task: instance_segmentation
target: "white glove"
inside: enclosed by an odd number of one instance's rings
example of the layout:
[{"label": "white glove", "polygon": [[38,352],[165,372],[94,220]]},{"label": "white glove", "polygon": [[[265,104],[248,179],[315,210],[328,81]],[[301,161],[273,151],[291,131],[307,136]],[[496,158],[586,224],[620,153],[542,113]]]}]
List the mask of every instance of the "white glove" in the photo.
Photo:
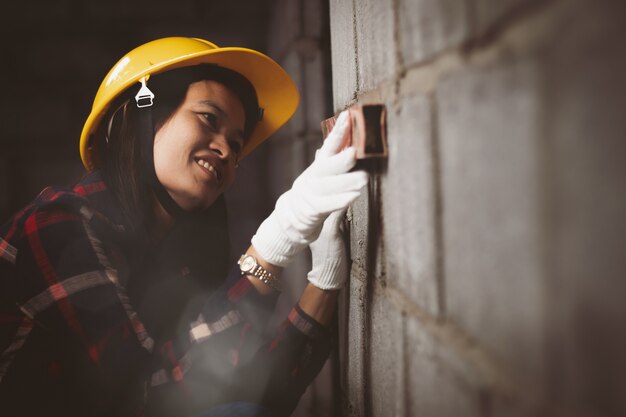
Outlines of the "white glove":
[{"label": "white glove", "polygon": [[312,269],[307,276],[308,280],[315,286],[321,289],[338,289],[342,287],[346,279],[348,271],[348,262],[346,252],[346,244],[344,240],[343,227],[343,219],[345,214],[345,210],[340,210],[330,214],[324,222],[319,237],[309,245],[312,255]]},{"label": "white glove", "polygon": [[344,111],[338,118],[334,127],[316,154],[315,160],[294,182],[291,189],[280,196],[272,213],[260,226],[252,239],[252,244],[256,250],[267,262],[279,266],[286,266],[296,254],[316,238],[326,217],[333,211],[344,209],[360,195],[361,190],[367,183],[367,174],[362,171],[348,172],[356,164],[356,149],[351,147],[339,152],[349,127],[348,113]]}]

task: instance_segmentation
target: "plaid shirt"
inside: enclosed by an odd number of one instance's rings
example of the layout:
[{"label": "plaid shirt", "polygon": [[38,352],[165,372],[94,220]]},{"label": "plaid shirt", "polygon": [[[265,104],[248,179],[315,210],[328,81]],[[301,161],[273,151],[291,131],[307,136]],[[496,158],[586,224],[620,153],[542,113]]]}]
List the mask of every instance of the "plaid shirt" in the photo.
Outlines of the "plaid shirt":
[{"label": "plaid shirt", "polygon": [[[217,404],[232,401],[249,401],[265,405],[281,416],[291,413],[306,387],[318,373],[330,350],[330,334],[296,305],[282,325],[269,326],[277,295],[262,296],[235,268],[226,281],[215,287],[187,285],[195,274],[188,266],[162,262],[158,246],[131,244],[112,195],[98,173],[92,173],[72,189],[56,187],[45,188],[35,200],[0,229],[0,411],[6,416],[71,416],[190,415]],[[142,288],[134,298],[131,293],[132,282],[159,282]],[[160,300],[158,308],[143,308],[147,293]]]}]

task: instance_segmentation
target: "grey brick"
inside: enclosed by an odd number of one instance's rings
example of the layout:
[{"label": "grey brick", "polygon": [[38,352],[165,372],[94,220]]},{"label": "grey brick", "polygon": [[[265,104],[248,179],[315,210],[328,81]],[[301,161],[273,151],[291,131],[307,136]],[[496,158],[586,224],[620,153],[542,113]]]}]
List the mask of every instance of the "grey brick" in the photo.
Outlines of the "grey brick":
[{"label": "grey brick", "polygon": [[472,68],[442,83],[438,91],[443,200],[444,266],[447,311],[451,317],[505,363],[511,366],[516,376],[532,384],[533,389],[540,389],[543,368],[542,353],[545,313],[542,225],[539,221],[542,206],[540,186],[542,179],[538,156],[542,150],[542,143],[538,138],[542,120],[537,109],[541,99],[541,91],[537,81],[537,69],[531,60],[509,59],[489,66]]},{"label": "grey brick", "polygon": [[356,29],[359,81],[358,87],[361,92],[365,92],[374,89],[383,81],[392,79],[395,73],[396,64],[395,49],[395,41],[393,35],[393,27],[394,23],[393,14],[392,0],[363,0],[356,3]]},{"label": "grey brick", "polygon": [[353,270],[348,284],[344,294],[347,298],[341,308],[339,341],[340,361],[342,371],[342,390],[347,408],[350,410],[349,415],[365,416],[365,394],[364,390],[366,374],[365,369],[366,364],[365,351],[365,328],[366,300],[367,296],[365,283],[356,276]]},{"label": "grey brick", "polygon": [[476,0],[474,7],[474,21],[470,23],[474,28],[475,34],[480,34],[489,29],[500,20],[502,20],[513,16],[521,11],[526,6],[536,3],[540,3],[542,0]]},{"label": "grey brick", "polygon": [[405,67],[424,60],[448,48],[458,45],[468,36],[467,13],[468,6],[466,1],[450,0],[421,0],[417,1],[407,0],[401,0],[399,4],[399,17],[401,50]]},{"label": "grey brick", "polygon": [[563,10],[554,35],[542,56],[545,72],[545,129],[546,197],[548,234],[547,245],[552,277],[545,294],[549,300],[549,356],[551,394],[582,415],[626,415],[626,330],[624,323],[626,308],[622,295],[626,293],[626,259],[624,255],[626,228],[626,123],[624,116],[626,101],[622,86],[626,85],[626,50],[615,47],[615,40],[624,34],[623,16],[626,11],[626,5],[621,2],[575,2]]},{"label": "grey brick", "polygon": [[368,194],[365,190],[361,195],[350,207],[347,214],[350,227],[349,229],[350,237],[350,258],[364,271],[367,267],[367,249],[368,251],[367,243],[368,241],[369,217]]},{"label": "grey brick", "polygon": [[500,395],[485,395],[483,400],[491,412],[491,415],[501,417],[542,417],[548,415],[554,415],[554,411],[549,408],[550,401],[554,401],[554,399],[547,399],[545,404],[532,401],[526,401],[522,398],[518,397],[507,397]]},{"label": "grey brick", "polygon": [[375,180],[370,175],[370,185],[361,192],[361,194],[349,208],[347,214],[349,224],[350,254],[352,261],[356,264],[363,274],[363,279],[382,279],[384,265],[383,252],[383,240],[379,229],[381,226],[378,222],[378,218],[379,202],[381,197],[372,185]]},{"label": "grey brick", "polygon": [[434,174],[432,141],[431,112],[428,98],[421,96],[403,98],[400,111],[399,115],[388,106],[388,131],[389,157],[382,187],[384,215],[383,217],[385,249],[387,261],[387,273],[389,284],[404,291],[414,303],[434,316],[440,312],[437,301],[435,225]]},{"label": "grey brick", "polygon": [[352,2],[348,1],[335,0],[330,2],[331,51],[332,66],[333,98],[335,112],[341,110],[354,100],[355,93],[357,89],[356,56],[354,33],[353,11]]},{"label": "grey brick", "polygon": [[402,371],[404,367],[402,351],[402,313],[381,295],[373,293],[371,303],[371,327],[368,348],[370,365],[369,377],[371,397],[368,405],[371,411],[371,415],[376,417],[399,416],[404,415],[402,407],[404,390],[402,386]]},{"label": "grey brick", "polygon": [[421,322],[412,317],[408,316],[405,321],[404,337],[406,348],[405,355],[407,359],[406,370],[407,409],[405,415],[425,417],[448,417],[465,416],[469,417],[486,415],[481,408],[481,393],[485,392],[487,388],[471,366],[464,361],[455,351],[438,340],[429,332]]},{"label": "grey brick", "polygon": [[[401,98],[402,113],[390,117],[390,156],[388,173],[382,181],[388,287],[398,287],[416,304],[433,315],[434,283],[427,263],[402,264],[397,253],[405,246],[411,250],[432,243],[431,217],[432,179],[427,179],[432,150],[426,142],[403,142],[402,137],[429,135],[432,128],[439,139],[443,219],[443,311],[472,340],[449,340],[433,334],[433,327],[408,316],[404,323],[406,374],[400,377],[394,367],[372,362],[370,386],[383,391],[380,398],[371,397],[372,415],[378,415],[390,397],[396,397],[398,381],[406,381],[405,414],[431,416],[484,415],[521,416],[552,415],[557,409],[568,415],[626,415],[626,333],[623,329],[626,259],[623,255],[626,218],[626,120],[623,116],[626,100],[621,87],[626,84],[626,53],[616,47],[615,40],[623,38],[623,2],[547,2],[525,17],[522,10],[540,2],[512,0],[498,3],[482,0],[475,5],[475,32],[515,23],[515,30],[502,32],[505,38],[490,38],[487,54],[479,51],[466,63],[472,66],[447,75],[436,90],[436,127],[421,117],[420,109],[429,107],[423,98]],[[418,21],[427,3],[407,2],[401,2],[400,37],[406,62],[410,65],[463,40],[467,30],[461,17],[466,11],[450,14],[442,4],[422,16],[445,14],[431,29]],[[357,266],[352,277],[379,279],[368,253],[368,242],[376,237],[367,220],[373,217],[365,195],[351,207],[351,254]],[[359,72],[361,92],[378,87],[393,63],[378,69],[365,54],[377,49],[367,46],[369,21],[385,17],[367,10],[377,7],[365,1],[357,7],[359,67],[373,72],[372,76]],[[382,357],[382,352],[398,352],[395,342],[383,338],[392,336],[376,326],[396,328],[396,319],[380,313],[386,305],[372,300],[372,332],[368,347]],[[506,399],[486,381],[480,363],[467,363],[474,357],[465,350],[477,349],[522,391]],[[348,319],[352,330],[369,322],[356,315]],[[363,374],[347,369],[352,383],[362,384]],[[402,219],[408,231],[424,229],[423,236],[401,232]],[[401,271],[421,269],[421,276],[402,276]],[[398,186],[404,172],[413,182]],[[363,415],[363,409],[356,407],[351,415]],[[449,24],[453,26],[452,32],[439,32]],[[362,404],[354,391],[349,397]]]}]

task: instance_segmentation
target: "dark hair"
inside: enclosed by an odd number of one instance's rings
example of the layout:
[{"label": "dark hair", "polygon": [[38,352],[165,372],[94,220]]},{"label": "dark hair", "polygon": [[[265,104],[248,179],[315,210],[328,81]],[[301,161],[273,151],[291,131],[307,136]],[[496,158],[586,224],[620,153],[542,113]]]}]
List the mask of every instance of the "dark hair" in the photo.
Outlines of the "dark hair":
[{"label": "dark hair", "polygon": [[[115,100],[99,128],[93,143],[96,168],[101,171],[105,181],[119,202],[121,211],[127,225],[136,233],[141,233],[151,226],[153,219],[153,202],[147,185],[141,182],[141,145],[138,139],[138,109],[134,102],[135,88],[123,94]],[[255,90],[249,81],[240,74],[225,68],[208,64],[180,68],[152,76],[147,84],[155,95],[152,111],[154,132],[167,121],[182,103],[191,84],[203,80],[217,81],[232,91],[241,101],[245,114],[244,137],[247,141],[257,122],[258,104]],[[221,242],[217,245],[212,245],[227,251],[216,262],[225,262],[228,257],[228,235],[226,223],[226,211],[224,199],[222,195],[210,208],[193,216],[196,221],[211,222],[213,240]]]}]

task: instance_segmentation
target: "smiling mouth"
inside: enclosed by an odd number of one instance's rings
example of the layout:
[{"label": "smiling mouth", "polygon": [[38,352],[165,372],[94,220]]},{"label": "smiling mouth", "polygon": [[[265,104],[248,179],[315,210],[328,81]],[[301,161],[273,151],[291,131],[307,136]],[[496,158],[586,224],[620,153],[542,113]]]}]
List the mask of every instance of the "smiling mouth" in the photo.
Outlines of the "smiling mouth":
[{"label": "smiling mouth", "polygon": [[221,182],[221,176],[218,170],[207,161],[203,159],[197,159],[196,162],[198,165],[206,169],[211,172],[215,176],[219,183],[220,180]]}]

